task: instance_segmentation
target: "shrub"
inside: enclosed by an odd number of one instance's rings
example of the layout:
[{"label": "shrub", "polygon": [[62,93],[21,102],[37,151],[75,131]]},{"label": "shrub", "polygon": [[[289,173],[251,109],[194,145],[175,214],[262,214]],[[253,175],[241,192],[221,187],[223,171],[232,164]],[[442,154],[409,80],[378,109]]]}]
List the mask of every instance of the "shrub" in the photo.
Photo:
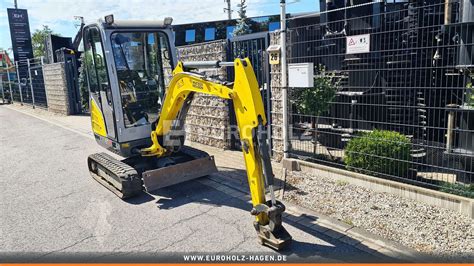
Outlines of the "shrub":
[{"label": "shrub", "polygon": [[363,133],[349,141],[345,149],[345,156],[344,161],[348,169],[373,175],[378,173],[383,174],[397,176],[404,176],[408,173],[411,145],[410,140],[405,136],[397,132],[382,130],[375,130],[369,133]]},{"label": "shrub", "polygon": [[468,89],[466,93],[466,97],[465,102],[467,106],[474,108],[474,90],[472,82],[469,82],[466,87]]},{"label": "shrub", "polygon": [[474,184],[465,185],[463,184],[453,183],[443,182],[439,190],[442,192],[444,192],[461,196],[470,198],[474,198]]},{"label": "shrub", "polygon": [[303,88],[294,90],[292,95],[293,101],[298,113],[301,114],[315,116],[319,116],[328,111],[331,105],[331,102],[336,96],[337,89],[339,85],[340,80],[336,78],[334,73],[330,73],[326,72],[325,67],[320,65],[317,71],[318,75],[314,79],[314,86],[310,88]]},{"label": "shrub", "polygon": [[316,155],[318,135],[317,133],[319,116],[320,116],[328,111],[332,102],[336,96],[337,89],[341,80],[335,77],[335,74],[326,72],[325,67],[320,65],[317,71],[317,75],[314,79],[314,86],[310,88],[304,88],[293,90],[291,97],[293,99],[292,102],[296,108],[298,113],[311,116],[311,124],[313,143],[313,153]]}]

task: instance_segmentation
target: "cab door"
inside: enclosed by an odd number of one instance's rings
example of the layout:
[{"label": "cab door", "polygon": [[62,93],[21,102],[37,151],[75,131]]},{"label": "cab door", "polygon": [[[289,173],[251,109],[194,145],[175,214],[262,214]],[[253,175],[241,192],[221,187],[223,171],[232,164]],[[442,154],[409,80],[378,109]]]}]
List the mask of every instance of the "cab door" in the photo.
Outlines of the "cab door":
[{"label": "cab door", "polygon": [[[93,125],[94,133],[101,135],[106,131],[106,137],[113,140],[116,140],[116,129],[114,121],[113,102],[113,97],[110,85],[109,75],[107,67],[103,44],[99,29],[95,26],[89,26],[84,29],[85,69],[86,69],[90,96],[90,104],[92,121]],[[102,122],[100,119],[98,116],[102,116]],[[102,126],[105,130],[100,130]],[[104,125],[99,125],[103,122]],[[96,132],[100,131],[102,134]],[[100,112],[100,114],[95,113]]]},{"label": "cab door", "polygon": [[116,93],[115,104],[118,138],[119,144],[132,141],[143,140],[149,141],[153,123],[158,120],[166,88],[172,76],[174,58],[173,47],[169,41],[170,31],[162,29],[147,30],[141,29],[113,29],[104,31],[108,39],[105,46],[111,50],[108,54],[109,64],[115,64],[110,67],[112,88],[117,88]]}]

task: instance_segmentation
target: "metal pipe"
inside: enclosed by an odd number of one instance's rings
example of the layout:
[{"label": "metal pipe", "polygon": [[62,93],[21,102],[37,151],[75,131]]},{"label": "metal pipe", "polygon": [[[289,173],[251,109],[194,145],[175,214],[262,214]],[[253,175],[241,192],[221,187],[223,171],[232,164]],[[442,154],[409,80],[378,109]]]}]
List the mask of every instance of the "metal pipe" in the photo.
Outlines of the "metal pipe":
[{"label": "metal pipe", "polygon": [[448,112],[447,131],[446,151],[449,153],[452,151],[453,145],[453,132],[455,116],[454,110],[453,112],[452,110]]},{"label": "metal pipe", "polygon": [[224,11],[227,12],[228,18],[228,20],[231,20],[232,18],[231,0],[225,0],[225,1],[227,4],[227,8],[224,8]]},{"label": "metal pipe", "polygon": [[281,14],[280,12],[281,27],[280,32],[281,60],[281,86],[282,92],[283,122],[282,120],[283,126],[282,134],[283,142],[283,157],[288,159],[288,117],[287,94],[287,73],[286,50],[286,0],[280,0]]},{"label": "metal pipe", "polygon": [[207,68],[213,68],[228,67],[232,67],[234,66],[234,62],[224,62],[216,60],[212,61],[199,61],[187,62],[183,62],[183,67],[186,68],[198,69]]},{"label": "metal pipe", "polygon": [[30,87],[32,98],[32,106],[34,110],[35,107],[35,102],[34,91],[32,81],[31,68],[30,59],[27,59],[27,63],[29,74],[29,79]]},{"label": "metal pipe", "polygon": [[452,9],[451,0],[445,0],[444,9],[444,24],[447,25],[451,23],[451,17]]}]

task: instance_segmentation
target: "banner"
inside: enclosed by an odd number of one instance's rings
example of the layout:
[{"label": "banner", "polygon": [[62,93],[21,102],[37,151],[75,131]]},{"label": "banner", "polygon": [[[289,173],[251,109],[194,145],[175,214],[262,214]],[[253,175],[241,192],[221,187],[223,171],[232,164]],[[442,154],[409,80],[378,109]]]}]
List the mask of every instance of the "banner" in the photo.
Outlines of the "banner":
[{"label": "banner", "polygon": [[28,59],[29,58],[33,58],[33,53],[31,37],[29,23],[28,14],[26,9],[13,9],[9,8],[8,10],[7,8],[10,29],[10,33],[11,37],[14,56],[15,61]]}]

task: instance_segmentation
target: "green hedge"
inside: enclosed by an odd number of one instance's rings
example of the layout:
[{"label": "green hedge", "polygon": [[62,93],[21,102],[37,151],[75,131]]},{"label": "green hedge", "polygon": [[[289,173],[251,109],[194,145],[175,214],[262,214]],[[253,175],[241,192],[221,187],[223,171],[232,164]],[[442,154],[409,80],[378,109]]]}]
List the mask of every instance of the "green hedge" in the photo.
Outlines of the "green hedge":
[{"label": "green hedge", "polygon": [[443,192],[444,192],[461,196],[465,197],[474,198],[474,184],[464,185],[465,184],[451,183],[443,182],[439,190]]},{"label": "green hedge", "polygon": [[348,169],[373,175],[380,174],[399,176],[404,176],[408,173],[411,145],[410,140],[405,136],[397,132],[382,130],[374,130],[373,132],[360,134],[349,141],[345,149],[345,156],[344,161]]}]

